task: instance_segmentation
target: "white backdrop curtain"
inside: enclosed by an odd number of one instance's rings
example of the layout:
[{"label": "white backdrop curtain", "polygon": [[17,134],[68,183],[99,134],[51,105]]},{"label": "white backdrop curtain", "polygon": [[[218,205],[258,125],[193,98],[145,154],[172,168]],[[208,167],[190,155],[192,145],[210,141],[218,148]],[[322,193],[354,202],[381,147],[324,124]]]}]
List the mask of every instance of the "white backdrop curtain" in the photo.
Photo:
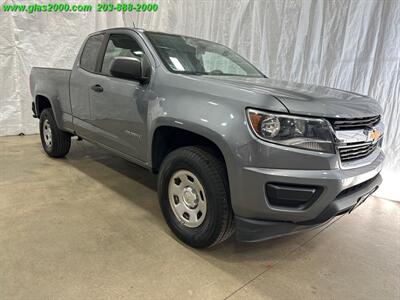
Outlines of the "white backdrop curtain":
[{"label": "white backdrop curtain", "polygon": [[[29,91],[29,74],[32,66],[71,68],[77,52],[86,35],[96,30],[118,26],[131,26],[133,20],[139,28],[185,34],[212,40],[229,46],[251,61],[271,78],[323,85],[365,94],[377,99],[384,110],[383,118],[387,127],[384,148],[387,154],[386,169],[399,176],[400,169],[400,129],[400,0],[315,0],[160,0],[155,2],[159,4],[159,10],[155,13],[98,13],[94,11],[86,13],[0,13],[0,135],[28,134],[38,132],[37,121],[31,117],[31,97]],[[47,3],[51,1],[4,1],[1,3]],[[68,1],[68,3],[90,3],[95,5],[96,1]]]}]

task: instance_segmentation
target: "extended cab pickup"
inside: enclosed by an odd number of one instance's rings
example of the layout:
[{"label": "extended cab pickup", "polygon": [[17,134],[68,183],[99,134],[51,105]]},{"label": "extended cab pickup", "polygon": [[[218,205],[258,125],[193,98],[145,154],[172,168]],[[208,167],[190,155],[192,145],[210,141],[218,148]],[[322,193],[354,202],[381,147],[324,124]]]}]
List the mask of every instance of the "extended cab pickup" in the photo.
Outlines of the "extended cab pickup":
[{"label": "extended cab pickup", "polygon": [[93,33],[84,42],[71,70],[32,68],[30,79],[34,116],[40,119],[40,136],[44,150],[50,157],[63,157],[68,153],[73,135],[101,146],[158,174],[158,190],[161,209],[168,225],[178,238],[195,248],[209,247],[225,240],[235,232],[238,239],[244,241],[257,241],[288,234],[322,225],[338,215],[351,211],[376,190],[381,182],[380,174],[384,157],[381,147],[383,135],[381,109],[376,101],[366,96],[326,87],[272,80],[268,78],[242,57],[223,45],[191,37],[154,32],[131,28],[116,28]]}]

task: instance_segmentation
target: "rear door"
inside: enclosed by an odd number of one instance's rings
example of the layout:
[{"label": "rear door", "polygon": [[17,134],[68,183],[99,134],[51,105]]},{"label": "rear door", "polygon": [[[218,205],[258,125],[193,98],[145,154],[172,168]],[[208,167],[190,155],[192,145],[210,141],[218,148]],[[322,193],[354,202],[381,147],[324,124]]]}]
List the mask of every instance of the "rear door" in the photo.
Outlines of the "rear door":
[{"label": "rear door", "polygon": [[98,67],[98,63],[106,34],[97,34],[88,37],[77,57],[77,60],[72,71],[70,81],[70,90],[71,108],[73,116],[74,130],[78,135],[88,139],[95,139],[95,128],[93,128],[92,123],[93,118],[92,116],[90,98],[90,90],[91,84],[96,77],[96,70]]},{"label": "rear door", "polygon": [[91,78],[91,87],[89,91],[92,117],[91,123],[96,129],[97,140],[110,147],[123,153],[145,162],[147,158],[146,155],[147,138],[146,133],[147,111],[148,101],[151,95],[148,84],[142,84],[137,81],[113,77],[110,72],[110,68],[115,57],[134,57],[147,62],[149,61],[145,52],[144,45],[139,43],[139,38],[135,35],[133,31],[118,31],[107,35],[104,50],[100,60],[98,74]]}]

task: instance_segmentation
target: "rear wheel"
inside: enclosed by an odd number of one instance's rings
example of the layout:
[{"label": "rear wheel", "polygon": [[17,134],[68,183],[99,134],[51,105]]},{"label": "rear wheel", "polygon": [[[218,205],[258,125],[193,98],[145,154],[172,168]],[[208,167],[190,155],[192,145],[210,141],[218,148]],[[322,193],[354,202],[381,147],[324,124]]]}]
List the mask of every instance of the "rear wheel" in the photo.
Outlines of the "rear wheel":
[{"label": "rear wheel", "polygon": [[43,148],[46,153],[51,157],[57,158],[66,156],[65,155],[69,152],[71,144],[71,135],[68,133],[63,131],[58,128],[54,118],[53,113],[51,109],[48,108],[43,110],[40,116],[40,135]]},{"label": "rear wheel", "polygon": [[162,163],[158,181],[159,200],[162,211],[167,223],[176,236],[185,243],[193,247],[200,248],[209,247],[218,244],[230,237],[234,231],[233,220],[233,213],[230,204],[228,180],[225,167],[222,161],[212,154],[206,149],[198,147],[184,147],[171,152]]}]

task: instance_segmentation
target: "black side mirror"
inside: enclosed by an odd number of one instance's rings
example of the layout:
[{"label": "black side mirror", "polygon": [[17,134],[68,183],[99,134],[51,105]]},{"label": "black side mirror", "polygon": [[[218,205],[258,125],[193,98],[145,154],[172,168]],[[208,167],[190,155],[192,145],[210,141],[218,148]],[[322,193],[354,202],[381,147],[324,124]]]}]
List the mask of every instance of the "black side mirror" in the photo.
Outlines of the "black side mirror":
[{"label": "black side mirror", "polygon": [[115,57],[111,65],[110,72],[112,76],[125,79],[130,79],[138,81],[141,83],[146,83],[150,79],[144,75],[141,61],[137,58],[125,57]]}]

